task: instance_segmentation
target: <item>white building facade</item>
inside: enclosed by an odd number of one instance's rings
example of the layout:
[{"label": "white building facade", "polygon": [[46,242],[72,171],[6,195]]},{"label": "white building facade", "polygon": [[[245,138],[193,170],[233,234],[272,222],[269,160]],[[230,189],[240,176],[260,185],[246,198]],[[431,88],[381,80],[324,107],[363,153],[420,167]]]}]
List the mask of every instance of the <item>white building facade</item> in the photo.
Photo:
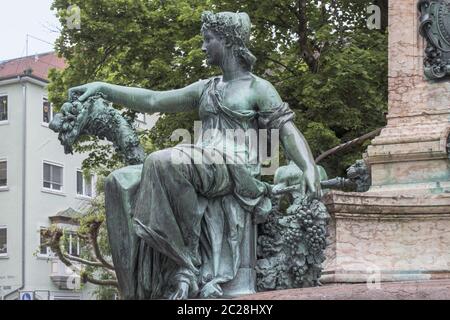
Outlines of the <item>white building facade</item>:
[{"label": "white building facade", "polygon": [[[59,212],[75,211],[84,212],[95,192],[95,177],[86,180],[81,173],[81,164],[85,157],[79,154],[65,155],[56,134],[47,127],[52,117],[52,109],[47,99],[47,90],[48,80],[33,71],[33,66],[39,71],[47,73],[50,67],[61,67],[61,63],[49,62],[58,59],[52,53],[34,57],[33,61],[26,63],[27,58],[15,59],[21,74],[2,75],[2,66],[6,63],[0,63],[0,299],[32,298],[37,299],[93,299],[92,286],[85,287],[81,290],[72,290],[74,278],[58,259],[53,257],[49,248],[41,247],[40,229],[48,227],[51,223],[49,217],[54,216]],[[75,236],[70,244],[71,253],[79,255],[79,246]],[[47,67],[34,66],[38,61],[46,62]],[[29,68],[23,73],[23,63]],[[9,65],[3,68],[4,74],[6,68],[15,69]]]}]

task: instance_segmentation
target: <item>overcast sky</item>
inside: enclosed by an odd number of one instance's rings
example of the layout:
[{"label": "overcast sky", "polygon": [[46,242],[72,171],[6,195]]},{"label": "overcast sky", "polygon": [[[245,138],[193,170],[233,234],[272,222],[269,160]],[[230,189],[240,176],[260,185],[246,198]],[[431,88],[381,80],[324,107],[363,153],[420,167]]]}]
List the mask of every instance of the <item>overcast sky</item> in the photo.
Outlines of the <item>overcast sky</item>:
[{"label": "overcast sky", "polygon": [[[0,61],[19,57],[25,55],[26,33],[48,42],[53,43],[58,36],[57,30],[59,27],[59,22],[50,8],[52,0],[0,0]],[[32,54],[53,51],[53,46],[49,44],[30,38],[28,51],[30,55]]]}]

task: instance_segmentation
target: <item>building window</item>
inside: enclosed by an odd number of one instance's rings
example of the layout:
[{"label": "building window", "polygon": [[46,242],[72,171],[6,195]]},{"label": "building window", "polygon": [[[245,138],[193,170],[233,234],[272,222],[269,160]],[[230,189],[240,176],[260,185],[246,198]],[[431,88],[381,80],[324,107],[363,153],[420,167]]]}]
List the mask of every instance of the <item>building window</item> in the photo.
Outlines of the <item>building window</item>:
[{"label": "building window", "polygon": [[7,251],[7,227],[5,226],[0,226],[0,256],[6,256],[8,252]]},{"label": "building window", "polygon": [[45,237],[45,231],[48,230],[44,227],[41,227],[40,230],[40,235],[39,254],[41,256],[50,256],[52,253],[50,246],[47,244],[49,240]]},{"label": "building window", "polygon": [[6,95],[0,95],[0,121],[7,121],[8,119],[8,96]]},{"label": "building window", "polygon": [[53,109],[53,105],[47,100],[49,99],[44,97],[43,100],[43,123],[47,124],[51,122],[55,113]]},{"label": "building window", "polygon": [[5,160],[0,160],[0,188],[3,187],[7,187],[7,161]]},{"label": "building window", "polygon": [[81,170],[77,170],[77,194],[83,196],[89,197],[93,197],[94,193],[94,177],[93,175],[89,175],[89,177],[86,177]]},{"label": "building window", "polygon": [[72,232],[70,232],[66,235],[64,243],[64,247],[66,251],[69,255],[79,257],[80,255],[80,242],[79,238],[76,233]]},{"label": "building window", "polygon": [[44,162],[43,167],[43,187],[46,189],[54,190],[58,191],[62,191],[63,185],[63,167],[59,165],[56,165]]}]

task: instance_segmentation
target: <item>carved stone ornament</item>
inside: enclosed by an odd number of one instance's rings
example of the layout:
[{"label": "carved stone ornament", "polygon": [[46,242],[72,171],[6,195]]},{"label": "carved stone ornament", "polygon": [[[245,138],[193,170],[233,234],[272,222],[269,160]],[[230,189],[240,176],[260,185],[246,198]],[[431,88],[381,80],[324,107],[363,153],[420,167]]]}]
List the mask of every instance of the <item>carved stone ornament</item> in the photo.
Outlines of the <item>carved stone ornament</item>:
[{"label": "carved stone ornament", "polygon": [[419,32],[427,40],[427,45],[425,50],[424,67],[424,71],[427,78],[431,80],[440,79],[450,75],[450,0],[419,0],[418,7],[420,14],[420,23]]}]

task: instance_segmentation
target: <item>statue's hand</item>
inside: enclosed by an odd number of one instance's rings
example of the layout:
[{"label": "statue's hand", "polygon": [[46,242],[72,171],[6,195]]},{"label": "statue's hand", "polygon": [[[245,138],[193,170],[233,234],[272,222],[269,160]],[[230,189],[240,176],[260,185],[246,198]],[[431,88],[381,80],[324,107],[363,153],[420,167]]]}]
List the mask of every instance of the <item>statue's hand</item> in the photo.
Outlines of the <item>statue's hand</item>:
[{"label": "statue's hand", "polygon": [[271,192],[273,195],[277,195],[282,193],[282,192],[287,186],[287,184],[283,182],[284,183],[279,183],[275,185],[271,188]]},{"label": "statue's hand", "polygon": [[322,196],[320,177],[318,170],[316,166],[314,166],[314,170],[309,171],[305,171],[306,192],[309,198],[312,199],[320,199]]},{"label": "statue's hand", "polygon": [[70,102],[71,101],[73,100],[74,95],[82,95],[77,99],[81,102],[84,102],[87,98],[100,92],[101,92],[104,87],[104,83],[102,82],[93,82],[87,84],[71,88],[70,88],[68,92]]}]

